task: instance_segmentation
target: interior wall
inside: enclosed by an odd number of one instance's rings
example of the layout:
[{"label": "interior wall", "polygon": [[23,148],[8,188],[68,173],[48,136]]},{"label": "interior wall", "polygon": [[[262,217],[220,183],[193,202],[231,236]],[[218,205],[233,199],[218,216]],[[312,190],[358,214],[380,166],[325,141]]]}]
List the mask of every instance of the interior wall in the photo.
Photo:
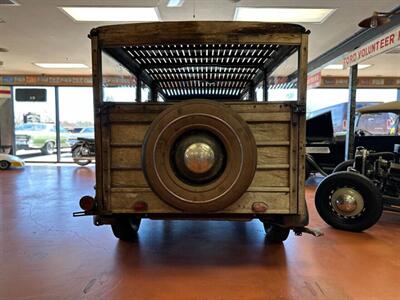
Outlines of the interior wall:
[{"label": "interior wall", "polygon": [[[13,109],[12,105],[11,96],[10,94],[6,94],[0,93],[0,148],[0,152],[4,151],[8,153],[11,149],[13,142],[13,138],[12,134],[14,130],[13,129],[12,109]],[[9,88],[0,87],[0,90],[5,91],[9,90]],[[4,149],[2,148],[8,146]]]}]

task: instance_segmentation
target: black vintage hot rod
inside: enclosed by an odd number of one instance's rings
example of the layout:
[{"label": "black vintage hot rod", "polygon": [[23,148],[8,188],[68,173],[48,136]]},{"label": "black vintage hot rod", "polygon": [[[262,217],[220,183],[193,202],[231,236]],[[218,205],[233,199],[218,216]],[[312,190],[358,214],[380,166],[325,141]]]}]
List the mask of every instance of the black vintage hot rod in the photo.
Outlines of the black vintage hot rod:
[{"label": "black vintage hot rod", "polygon": [[[399,124],[400,102],[391,102],[359,109],[356,121],[355,152],[354,159],[343,161],[345,144],[343,138],[333,136],[329,113],[322,115],[310,120],[308,125],[307,158],[307,176],[313,172],[319,172],[326,176],[319,184],[315,196],[315,204],[320,215],[327,223],[336,228],[349,231],[362,231],[374,225],[379,219],[382,213],[383,209],[400,212],[400,147]],[[377,125],[380,118],[383,122],[381,126]]]}]

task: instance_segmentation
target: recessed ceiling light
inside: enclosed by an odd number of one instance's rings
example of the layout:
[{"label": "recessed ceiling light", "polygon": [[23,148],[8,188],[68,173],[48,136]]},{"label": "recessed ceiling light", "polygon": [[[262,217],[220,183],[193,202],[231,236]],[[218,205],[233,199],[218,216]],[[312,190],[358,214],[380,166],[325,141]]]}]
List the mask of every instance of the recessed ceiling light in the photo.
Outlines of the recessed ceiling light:
[{"label": "recessed ceiling light", "polygon": [[0,5],[3,6],[19,6],[19,2],[18,4],[16,0],[0,0]]},{"label": "recessed ceiling light", "polygon": [[255,7],[236,7],[235,13],[234,20],[241,21],[253,21],[272,22],[295,23],[322,23],[337,9],[327,8],[277,8]]},{"label": "recessed ceiling light", "polygon": [[[324,69],[329,70],[342,70],[344,69],[342,64],[332,64],[330,65],[329,65],[325,67],[324,68]],[[358,64],[358,68],[359,70],[368,68],[372,66],[373,65],[367,64]]]},{"label": "recessed ceiling light", "polygon": [[372,66],[373,65],[367,64],[358,64],[358,68],[359,70],[368,68]]},{"label": "recessed ceiling light", "polygon": [[88,68],[88,66],[84,64],[78,63],[33,63],[37,66],[42,68],[55,69],[77,69]]},{"label": "recessed ceiling light", "polygon": [[167,5],[165,6],[170,7],[181,7],[183,4],[184,0],[168,0]]},{"label": "recessed ceiling light", "polygon": [[76,21],[95,21],[102,22],[100,21],[115,22],[135,22],[156,21],[160,20],[158,13],[157,7],[60,7],[60,9],[64,11]]}]

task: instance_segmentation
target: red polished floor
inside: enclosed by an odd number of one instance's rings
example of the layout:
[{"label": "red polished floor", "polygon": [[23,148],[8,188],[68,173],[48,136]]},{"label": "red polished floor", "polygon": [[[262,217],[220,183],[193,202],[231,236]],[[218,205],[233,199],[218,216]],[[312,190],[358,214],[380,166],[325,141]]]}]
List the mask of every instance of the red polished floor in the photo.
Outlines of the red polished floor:
[{"label": "red polished floor", "polygon": [[194,221],[143,221],[139,239],[136,243],[120,242],[114,238],[109,227],[94,227],[90,217],[72,218],[72,212],[79,210],[78,201],[83,194],[92,194],[94,181],[94,169],[68,166],[29,166],[22,170],[1,171],[0,179],[0,299],[194,299],[199,300],[214,299],[400,299],[398,284],[400,276],[400,215],[386,213],[375,227],[362,234],[343,232],[331,229],[317,216],[312,201],[314,189],[308,188],[307,196],[311,213],[311,224],[325,231],[325,236],[317,238],[307,235],[300,237],[291,236],[283,245],[265,245],[263,229],[260,222],[254,221],[250,223]]}]

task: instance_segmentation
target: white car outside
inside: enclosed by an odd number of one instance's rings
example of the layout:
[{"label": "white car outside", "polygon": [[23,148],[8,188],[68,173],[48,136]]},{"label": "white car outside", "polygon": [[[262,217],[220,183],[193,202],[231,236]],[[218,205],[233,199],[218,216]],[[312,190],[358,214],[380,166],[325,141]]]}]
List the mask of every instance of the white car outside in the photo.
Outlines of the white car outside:
[{"label": "white car outside", "polygon": [[25,166],[25,162],[20,158],[16,156],[8,154],[2,153],[0,153],[0,170],[6,170],[10,168],[10,167],[21,168]]}]

